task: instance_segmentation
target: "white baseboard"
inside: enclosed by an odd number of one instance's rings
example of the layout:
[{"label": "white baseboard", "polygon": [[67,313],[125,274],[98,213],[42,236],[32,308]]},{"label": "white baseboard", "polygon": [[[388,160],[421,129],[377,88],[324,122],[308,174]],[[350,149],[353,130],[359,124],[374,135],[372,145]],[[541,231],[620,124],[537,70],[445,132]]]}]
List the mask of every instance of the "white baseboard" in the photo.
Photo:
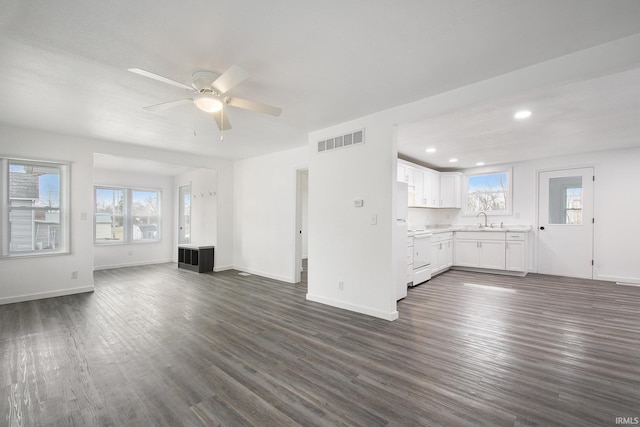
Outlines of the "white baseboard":
[{"label": "white baseboard", "polygon": [[228,266],[214,266],[214,272],[219,272],[233,269],[235,268],[231,265],[226,265]]},{"label": "white baseboard", "polygon": [[389,313],[365,307],[323,297],[307,293],[305,298],[308,300],[343,309],[379,318],[390,321],[396,320],[398,318],[398,314],[397,310]]},{"label": "white baseboard", "polygon": [[268,278],[289,283],[296,283],[294,279],[290,277],[281,276],[268,273],[257,270],[245,268],[237,266],[234,266],[233,269],[259,276]]},{"label": "white baseboard", "polygon": [[90,292],[94,292],[94,286],[86,286],[82,287],[65,289],[55,291],[31,294],[17,296],[11,297],[0,298],[0,305],[22,302],[42,299],[63,296]]},{"label": "white baseboard", "polygon": [[[111,269],[129,267],[142,266],[147,265],[160,264],[174,262],[172,259],[164,259],[162,260],[154,260],[138,262],[126,263],[122,263],[110,265],[94,266],[94,271]],[[176,262],[177,265],[177,261]]]},{"label": "white baseboard", "polygon": [[610,281],[622,284],[627,284],[640,285],[640,278],[634,277],[615,276],[609,275],[598,275],[593,279],[606,281]]}]

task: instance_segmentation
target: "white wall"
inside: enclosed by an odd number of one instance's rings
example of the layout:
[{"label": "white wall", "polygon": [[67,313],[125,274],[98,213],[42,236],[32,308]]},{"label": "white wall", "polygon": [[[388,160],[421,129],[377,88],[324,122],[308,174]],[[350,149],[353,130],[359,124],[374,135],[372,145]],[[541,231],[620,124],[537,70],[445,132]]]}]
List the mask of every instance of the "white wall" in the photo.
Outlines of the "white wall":
[{"label": "white wall", "polygon": [[442,226],[454,224],[458,221],[460,209],[410,208],[408,210],[408,220],[409,228],[414,228]]},{"label": "white wall", "polygon": [[296,170],[308,167],[308,147],[297,148],[276,153],[238,161],[235,163],[234,180],[234,267],[240,270],[292,283],[295,283],[295,247],[296,231],[295,227],[296,205]]},{"label": "white wall", "polygon": [[149,189],[161,189],[161,242],[145,242],[122,244],[102,244],[94,246],[94,269],[101,269],[168,262],[173,259],[174,226],[174,208],[173,177],[169,176],[147,174],[123,171],[118,171],[99,169],[94,169],[93,174],[94,185],[119,186],[130,188]]},{"label": "white wall", "polygon": [[[393,279],[395,266],[393,262],[391,210],[395,190],[397,149],[391,128],[396,124],[418,120],[520,93],[551,85],[590,78],[636,66],[640,60],[640,36],[633,36],[525,68],[503,75],[325,129],[309,133],[309,143],[312,153],[318,140],[366,127],[367,139],[365,146],[337,150],[321,154],[311,154],[309,172],[309,288],[308,299],[392,320],[396,316]],[[373,213],[378,214],[378,228],[367,228],[368,221]],[[358,210],[353,208],[354,198],[364,198],[365,208]],[[530,220],[525,213],[523,203],[520,221]],[[344,291],[338,291],[338,281],[344,281]],[[613,261],[606,261],[606,269]]]},{"label": "white wall", "polygon": [[[310,151],[309,184],[309,248],[308,299],[389,320],[397,319],[394,252],[392,234],[395,227],[394,200],[396,188],[396,172],[395,127],[375,115],[319,131],[310,133],[309,140]],[[315,152],[319,140],[352,132],[365,128],[365,143],[348,147],[320,153]],[[364,207],[354,207],[354,200],[364,200]],[[372,226],[372,219],[375,215],[378,222]],[[343,282],[343,289],[339,290],[339,282]]]},{"label": "white wall", "polygon": [[[530,261],[530,271],[536,271],[537,229],[537,173],[542,170],[559,169],[587,166],[594,166],[596,177],[594,188],[595,217],[594,234],[594,279],[640,283],[640,263],[633,243],[640,240],[640,193],[635,187],[640,180],[640,149],[626,149],[550,158],[518,163],[513,164],[513,190],[514,216],[491,217],[492,222],[503,221],[507,224],[521,223],[534,225],[531,236],[532,254]],[[476,223],[476,217],[460,217],[460,223]],[[471,171],[480,172],[479,168]]]},{"label": "white wall", "polygon": [[[594,186],[594,213],[595,217],[594,234],[594,279],[640,283],[640,263],[637,256],[637,250],[632,246],[633,242],[640,241],[640,191],[635,190],[635,183],[640,182],[640,148],[608,151],[541,159],[504,165],[513,168],[513,215],[489,216],[489,222],[495,223],[531,225],[529,271],[537,272],[537,246],[538,230],[537,226],[538,172],[553,169],[567,169],[592,165],[595,169],[596,179]],[[432,225],[441,223],[443,217],[450,216],[449,224],[476,224],[480,221],[474,216],[461,216],[461,210],[410,209],[410,221]],[[502,166],[495,166],[467,169],[467,173],[486,173]]]},{"label": "white wall", "polygon": [[[94,152],[124,157],[139,158],[152,160],[167,164],[189,166],[195,169],[210,169],[215,170],[217,190],[216,196],[215,257],[216,268],[230,268],[233,264],[233,190],[233,178],[234,162],[230,160],[162,150],[156,150],[148,147],[117,143],[108,141],[93,141]],[[175,233],[173,259],[177,261],[177,233]],[[174,203],[173,213],[177,216],[177,204]],[[174,181],[174,191],[177,191],[177,185]],[[174,200],[177,200],[177,193],[174,193]],[[174,231],[178,228],[174,227]]]},{"label": "white wall", "polygon": [[[174,177],[173,188],[175,200],[178,200],[179,186],[191,185],[191,244],[205,246],[211,245],[216,246],[214,253],[214,270],[219,271],[230,268],[231,264],[221,265],[219,260],[224,259],[223,252],[224,248],[217,248],[218,238],[218,179],[216,170],[200,168]],[[173,230],[178,230],[178,206],[176,202],[174,208],[175,218]],[[174,251],[174,260],[178,253]]]},{"label": "white wall", "polygon": [[[92,211],[93,154],[86,141],[71,137],[0,125],[0,152],[4,156],[12,156],[20,158],[50,160],[71,163],[71,191],[70,200],[71,254],[61,255],[12,259],[0,259],[0,304],[92,291],[94,287],[93,274]],[[78,279],[71,279],[71,271],[78,271]],[[81,213],[86,213],[86,220],[81,220]]]},{"label": "white wall", "polygon": [[[217,170],[217,198],[219,205],[217,216],[216,262],[220,265],[233,266],[233,161],[229,160],[155,149],[148,147],[87,138],[79,138],[53,133],[0,125],[0,153],[5,156],[50,160],[66,161],[71,163],[71,255],[9,259],[0,260],[0,304],[89,291],[93,290],[94,249],[93,244],[93,153],[152,160],[168,164],[184,165],[196,168],[211,168]],[[78,279],[71,280],[71,271],[78,271]],[[87,219],[81,220],[80,213],[86,213]]]}]

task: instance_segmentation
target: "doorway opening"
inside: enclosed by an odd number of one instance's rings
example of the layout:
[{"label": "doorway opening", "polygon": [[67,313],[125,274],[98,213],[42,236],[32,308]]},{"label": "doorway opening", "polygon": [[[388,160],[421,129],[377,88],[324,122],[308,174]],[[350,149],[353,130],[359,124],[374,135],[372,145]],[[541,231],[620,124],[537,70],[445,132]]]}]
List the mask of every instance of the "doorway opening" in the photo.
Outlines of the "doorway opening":
[{"label": "doorway opening", "polygon": [[295,246],[295,277],[296,283],[301,283],[306,284],[308,276],[308,169],[298,169],[296,172],[296,225],[295,233],[296,237]]}]

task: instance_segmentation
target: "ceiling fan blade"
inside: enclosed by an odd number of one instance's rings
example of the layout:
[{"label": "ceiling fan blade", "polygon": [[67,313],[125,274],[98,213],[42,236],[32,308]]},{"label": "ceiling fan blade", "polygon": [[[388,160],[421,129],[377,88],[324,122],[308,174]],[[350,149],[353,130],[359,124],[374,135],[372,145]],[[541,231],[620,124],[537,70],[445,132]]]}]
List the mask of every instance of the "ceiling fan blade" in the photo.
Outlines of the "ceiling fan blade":
[{"label": "ceiling fan blade", "polygon": [[184,84],[155,74],[138,68],[131,68],[127,71],[146,77],[180,88],[194,92],[194,88],[190,86]]},{"label": "ceiling fan blade", "polygon": [[248,77],[248,73],[240,67],[236,65],[232,65],[221,75],[212,83],[212,87],[216,90],[222,95],[243,81]]},{"label": "ceiling fan blade", "polygon": [[248,100],[240,98],[233,98],[229,97],[231,98],[226,98],[228,105],[257,112],[262,113],[268,114],[274,116],[278,116],[282,113],[282,109],[277,107]]},{"label": "ceiling fan blade", "polygon": [[232,127],[226,113],[226,111],[220,110],[220,111],[213,113],[211,113],[218,127],[221,131],[224,131],[232,129]]},{"label": "ceiling fan blade", "polygon": [[150,111],[159,111],[163,110],[177,106],[190,103],[193,103],[193,99],[189,98],[184,99],[176,100],[144,107],[145,110]]}]

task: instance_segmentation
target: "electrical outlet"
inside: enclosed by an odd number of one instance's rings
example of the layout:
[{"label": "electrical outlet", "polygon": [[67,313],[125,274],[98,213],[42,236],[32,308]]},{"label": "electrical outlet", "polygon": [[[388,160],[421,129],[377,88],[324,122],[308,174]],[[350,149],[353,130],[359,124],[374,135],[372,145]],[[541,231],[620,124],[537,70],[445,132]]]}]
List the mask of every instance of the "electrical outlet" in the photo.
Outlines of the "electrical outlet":
[{"label": "electrical outlet", "polygon": [[342,281],[338,281],[338,288],[340,291],[344,290],[344,282]]},{"label": "electrical outlet", "polygon": [[375,215],[372,215],[371,220],[371,225],[377,225],[377,214],[373,214]]},{"label": "electrical outlet", "polygon": [[78,271],[72,271],[71,274],[71,279],[78,279]]},{"label": "electrical outlet", "polygon": [[131,249],[129,252],[128,250],[128,255],[131,256],[133,255],[133,251]]},{"label": "electrical outlet", "polygon": [[87,220],[87,213],[85,212],[81,212],[80,215],[80,220]]}]

